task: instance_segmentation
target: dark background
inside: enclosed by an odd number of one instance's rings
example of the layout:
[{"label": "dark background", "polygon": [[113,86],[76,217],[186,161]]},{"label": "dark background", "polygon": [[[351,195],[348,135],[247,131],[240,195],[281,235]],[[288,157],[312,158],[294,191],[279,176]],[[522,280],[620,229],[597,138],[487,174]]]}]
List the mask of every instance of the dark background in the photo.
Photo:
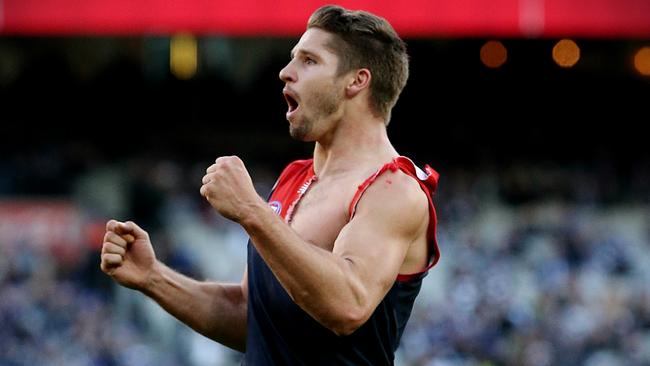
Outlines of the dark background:
[{"label": "dark background", "polygon": [[[287,60],[280,47],[289,49],[293,40],[245,40],[240,42],[273,42],[281,50],[267,53],[249,49],[232,58],[235,63],[255,59],[245,85],[239,85],[221,71],[212,71],[199,65],[199,73],[190,81],[179,81],[165,70],[165,50],[152,53],[150,44],[162,40],[82,38],[0,38],[4,52],[20,53],[21,67],[1,87],[3,155],[28,151],[52,144],[87,143],[108,159],[144,152],[197,159],[223,152],[236,153],[282,166],[292,155],[309,153],[309,147],[290,141],[284,116],[286,105],[281,96],[282,85],[276,75]],[[649,115],[650,79],[634,72],[632,62],[633,52],[643,41],[600,40],[576,40],[581,49],[581,60],[571,69],[562,69],[553,62],[551,54],[555,39],[502,40],[508,51],[508,61],[499,69],[488,69],[479,60],[479,50],[485,39],[439,40],[408,39],[412,75],[394,111],[389,133],[399,151],[435,165],[494,163],[500,164],[520,158],[544,161],[587,163],[593,159],[611,159],[622,166],[649,158],[643,131]],[[84,70],[84,58],[100,52],[109,42],[113,50],[110,56],[90,71]]]}]

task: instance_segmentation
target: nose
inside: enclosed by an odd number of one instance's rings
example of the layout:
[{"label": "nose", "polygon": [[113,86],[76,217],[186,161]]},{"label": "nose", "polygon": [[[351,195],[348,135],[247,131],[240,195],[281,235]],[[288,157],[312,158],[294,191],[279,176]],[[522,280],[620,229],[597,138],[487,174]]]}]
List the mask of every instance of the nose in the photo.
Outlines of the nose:
[{"label": "nose", "polygon": [[297,79],[295,72],[292,67],[292,62],[290,62],[279,72],[279,77],[282,81],[286,83],[291,82],[295,82]]}]

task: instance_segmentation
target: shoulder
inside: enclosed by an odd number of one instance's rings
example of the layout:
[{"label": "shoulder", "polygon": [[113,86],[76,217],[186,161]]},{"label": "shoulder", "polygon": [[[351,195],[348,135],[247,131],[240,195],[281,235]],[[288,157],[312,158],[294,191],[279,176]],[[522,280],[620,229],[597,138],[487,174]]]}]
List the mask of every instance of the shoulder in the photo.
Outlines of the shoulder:
[{"label": "shoulder", "polygon": [[370,185],[359,200],[357,206],[355,215],[371,215],[379,218],[379,222],[385,220],[405,229],[419,228],[428,218],[429,202],[427,196],[415,178],[398,169],[394,170],[388,169],[377,177],[374,182]]},{"label": "shoulder", "polygon": [[400,170],[392,170],[388,169],[376,178],[375,182],[368,187],[366,194],[368,198],[373,198],[384,203],[393,202],[406,207],[415,209],[420,206],[427,207],[428,201],[425,193],[421,188],[419,183],[412,177]]}]

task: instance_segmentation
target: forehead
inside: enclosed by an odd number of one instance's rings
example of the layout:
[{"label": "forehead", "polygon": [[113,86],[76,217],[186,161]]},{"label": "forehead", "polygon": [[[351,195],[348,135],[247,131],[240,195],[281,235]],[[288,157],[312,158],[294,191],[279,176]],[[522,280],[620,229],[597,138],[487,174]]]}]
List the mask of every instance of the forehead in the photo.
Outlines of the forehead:
[{"label": "forehead", "polygon": [[292,51],[292,55],[298,52],[302,52],[311,53],[323,57],[336,57],[336,55],[331,49],[331,40],[333,36],[331,33],[318,28],[309,28],[302,36]]}]

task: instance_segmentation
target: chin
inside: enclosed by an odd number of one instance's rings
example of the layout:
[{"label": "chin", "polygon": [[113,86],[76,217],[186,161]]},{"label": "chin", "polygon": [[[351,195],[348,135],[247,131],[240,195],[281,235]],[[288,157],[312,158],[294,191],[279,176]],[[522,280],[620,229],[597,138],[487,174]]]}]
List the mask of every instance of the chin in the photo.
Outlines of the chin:
[{"label": "chin", "polygon": [[299,128],[295,128],[291,127],[289,132],[291,137],[296,140],[300,141],[307,142],[315,141],[315,139],[311,138],[307,132]]},{"label": "chin", "polygon": [[305,120],[297,121],[297,119],[294,123],[290,123],[289,130],[291,137],[297,140],[307,142],[314,141],[316,140],[313,135],[313,131],[312,124],[310,120]]}]

